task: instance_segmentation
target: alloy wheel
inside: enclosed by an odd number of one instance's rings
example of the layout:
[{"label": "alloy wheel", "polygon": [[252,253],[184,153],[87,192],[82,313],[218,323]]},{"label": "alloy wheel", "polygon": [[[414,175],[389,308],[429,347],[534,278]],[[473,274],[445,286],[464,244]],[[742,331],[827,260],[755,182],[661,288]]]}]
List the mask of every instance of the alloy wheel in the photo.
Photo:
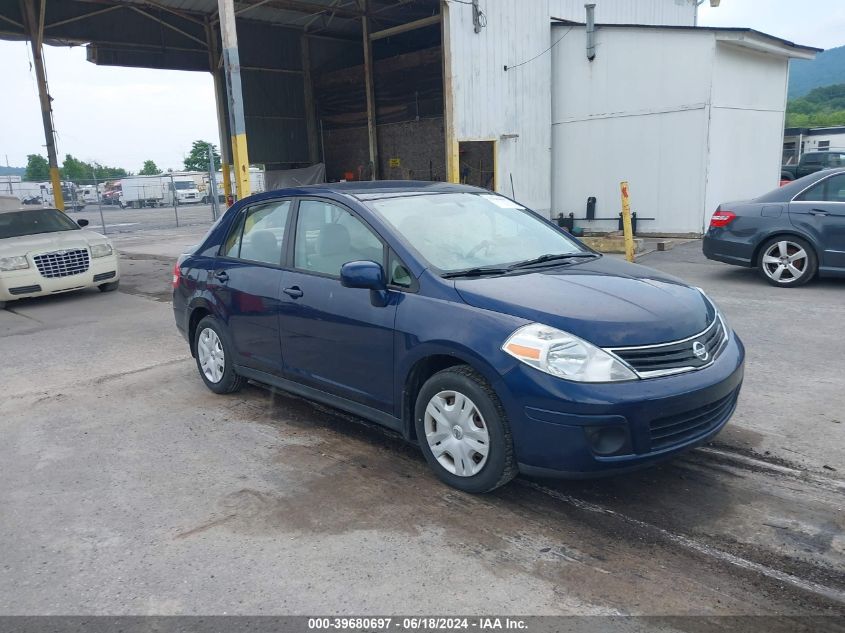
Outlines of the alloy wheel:
[{"label": "alloy wheel", "polygon": [[802,246],[789,240],[781,240],[774,243],[762,254],[762,269],[768,277],[779,284],[790,284],[801,278],[806,271],[808,264],[808,254]]},{"label": "alloy wheel", "polygon": [[217,383],[222,379],[225,369],[225,356],[221,341],[217,333],[212,328],[206,328],[201,331],[198,341],[197,350],[201,369],[208,382]]},{"label": "alloy wheel", "polygon": [[445,470],[457,476],[468,477],[475,475],[483,469],[488,457],[490,445],[490,438],[487,426],[480,411],[473,401],[465,395],[456,391],[446,390],[438,393],[431,398],[426,408],[424,418],[424,427],[427,443],[434,457]]}]

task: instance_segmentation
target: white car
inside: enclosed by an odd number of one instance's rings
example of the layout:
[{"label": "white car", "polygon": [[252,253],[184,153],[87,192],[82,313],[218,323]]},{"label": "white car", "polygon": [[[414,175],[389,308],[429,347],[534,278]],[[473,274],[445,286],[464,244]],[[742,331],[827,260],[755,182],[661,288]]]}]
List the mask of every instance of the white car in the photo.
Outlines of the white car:
[{"label": "white car", "polygon": [[0,308],[4,308],[6,302],[27,297],[42,296],[97,286],[103,293],[117,289],[120,275],[118,257],[110,241],[104,235],[82,228],[88,224],[84,219],[77,223],[58,210],[38,207],[24,208],[17,199],[0,196],[0,285]]}]

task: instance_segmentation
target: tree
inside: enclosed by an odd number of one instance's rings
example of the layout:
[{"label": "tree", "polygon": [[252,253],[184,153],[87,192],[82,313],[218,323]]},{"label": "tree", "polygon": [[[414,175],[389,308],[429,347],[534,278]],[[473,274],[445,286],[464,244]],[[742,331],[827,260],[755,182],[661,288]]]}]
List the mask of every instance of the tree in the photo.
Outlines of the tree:
[{"label": "tree", "polygon": [[825,127],[841,125],[845,124],[845,84],[836,84],[814,89],[803,97],[791,100],[787,103],[787,127]]},{"label": "tree", "polygon": [[209,164],[208,153],[209,146],[211,147],[214,159],[214,164],[215,170],[220,169],[221,165],[221,158],[214,144],[201,140],[197,140],[193,142],[191,150],[189,154],[184,160],[184,168],[188,171],[208,171]]},{"label": "tree", "polygon": [[84,181],[89,183],[94,177],[98,180],[108,180],[127,176],[128,172],[122,168],[103,166],[96,162],[90,163],[78,159],[67,153],[63,162],[61,171],[62,179],[79,183]]},{"label": "tree", "polygon": [[47,159],[40,155],[32,154],[27,156],[27,164],[23,180],[31,182],[42,182],[50,180],[49,168],[49,164]]},{"label": "tree", "polygon": [[150,175],[157,175],[161,173],[161,171],[154,162],[153,160],[145,160],[142,168],[139,172],[139,175],[145,176]]}]

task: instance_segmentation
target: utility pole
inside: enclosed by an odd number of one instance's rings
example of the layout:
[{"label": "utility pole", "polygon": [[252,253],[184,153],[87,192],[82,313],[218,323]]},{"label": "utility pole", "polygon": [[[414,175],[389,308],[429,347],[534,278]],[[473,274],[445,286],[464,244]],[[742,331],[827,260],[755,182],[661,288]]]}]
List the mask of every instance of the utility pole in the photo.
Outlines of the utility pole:
[{"label": "utility pole", "polygon": [[251,194],[250,185],[249,162],[241,80],[238,44],[233,0],[218,0],[218,6],[223,49],[222,52],[229,105],[229,112],[232,141],[232,153],[236,187],[238,199],[243,199]]},{"label": "utility pole", "polygon": [[216,182],[216,173],[214,163],[212,147],[210,143],[207,148],[209,163],[209,195],[211,199],[212,217],[215,221],[219,214],[219,203]]},{"label": "utility pole", "polygon": [[94,182],[95,190],[97,198],[99,214],[101,219],[101,223],[103,234],[107,234],[102,207],[102,202],[100,193],[98,180],[96,176],[96,166],[92,170],[92,174]]},{"label": "utility pole", "polygon": [[50,171],[50,178],[52,183],[54,204],[57,209],[64,211],[64,203],[58,165],[52,116],[51,100],[47,84],[43,55],[43,39],[46,4],[45,0],[40,1],[40,10],[36,11],[36,0],[20,0],[22,13],[32,50],[33,61],[38,89]]}]

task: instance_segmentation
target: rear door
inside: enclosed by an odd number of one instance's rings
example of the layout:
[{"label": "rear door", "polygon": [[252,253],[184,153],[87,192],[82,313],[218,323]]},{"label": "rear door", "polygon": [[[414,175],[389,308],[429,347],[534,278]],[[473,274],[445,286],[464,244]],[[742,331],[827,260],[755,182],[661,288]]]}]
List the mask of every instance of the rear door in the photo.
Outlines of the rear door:
[{"label": "rear door", "polygon": [[229,332],[234,344],[237,364],[281,376],[283,366],[279,337],[280,290],[285,273],[282,267],[287,226],[292,217],[292,199],[280,199],[258,203],[241,210],[221,249],[214,268],[209,277],[209,286],[224,309]]},{"label": "rear door", "polygon": [[830,269],[845,269],[845,173],[839,173],[823,179],[799,195],[790,203],[789,214],[791,223],[815,239],[821,248],[819,267]]},{"label": "rear door", "polygon": [[343,287],[340,282],[340,269],[344,263],[356,260],[371,260],[384,265],[386,249],[377,234],[360,218],[349,209],[335,202],[322,199],[300,199],[298,206],[293,251],[289,261],[293,269],[287,273],[282,291],[282,304],[280,314],[280,331],[287,375],[290,379],[387,413],[393,413],[393,346],[396,305],[392,300],[384,307],[372,301],[370,290]]}]

